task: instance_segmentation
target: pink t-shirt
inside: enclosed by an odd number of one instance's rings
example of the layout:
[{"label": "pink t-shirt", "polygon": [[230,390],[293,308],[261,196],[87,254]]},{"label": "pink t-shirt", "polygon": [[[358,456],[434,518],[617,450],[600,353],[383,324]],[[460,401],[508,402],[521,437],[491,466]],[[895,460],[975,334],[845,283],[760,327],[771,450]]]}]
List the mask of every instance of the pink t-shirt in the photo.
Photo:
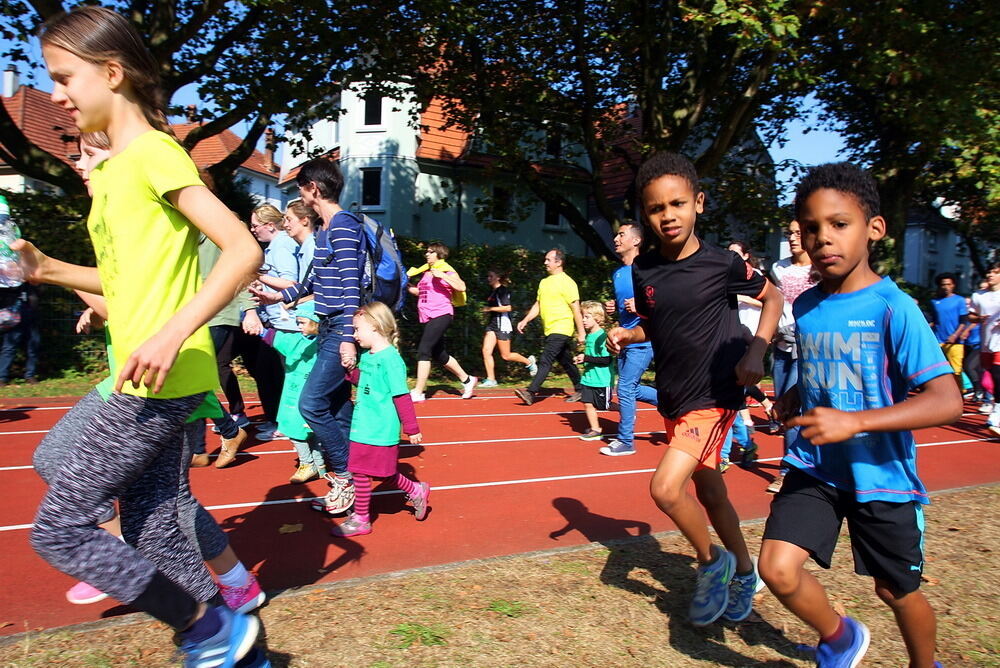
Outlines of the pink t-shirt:
[{"label": "pink t-shirt", "polygon": [[[430,319],[446,315],[454,315],[454,308],[451,301],[453,289],[446,281],[434,277],[430,271],[425,271],[417,285],[419,291],[418,302],[418,314],[420,323],[425,323]],[[446,275],[454,276],[456,272],[446,272]]]}]

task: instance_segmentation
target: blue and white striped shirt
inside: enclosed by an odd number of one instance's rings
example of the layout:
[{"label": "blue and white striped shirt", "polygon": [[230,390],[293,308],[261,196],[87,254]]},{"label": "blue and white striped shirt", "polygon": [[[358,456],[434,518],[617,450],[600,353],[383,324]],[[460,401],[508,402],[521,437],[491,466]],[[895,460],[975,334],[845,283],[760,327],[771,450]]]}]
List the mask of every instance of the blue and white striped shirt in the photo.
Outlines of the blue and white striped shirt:
[{"label": "blue and white striped shirt", "polygon": [[313,270],[303,283],[298,283],[280,292],[284,301],[291,302],[307,294],[315,294],[316,314],[322,317],[336,317],[346,338],[353,335],[353,316],[360,304],[360,284],[361,224],[355,217],[344,211],[339,211],[333,217],[326,228],[318,232],[313,260]]}]

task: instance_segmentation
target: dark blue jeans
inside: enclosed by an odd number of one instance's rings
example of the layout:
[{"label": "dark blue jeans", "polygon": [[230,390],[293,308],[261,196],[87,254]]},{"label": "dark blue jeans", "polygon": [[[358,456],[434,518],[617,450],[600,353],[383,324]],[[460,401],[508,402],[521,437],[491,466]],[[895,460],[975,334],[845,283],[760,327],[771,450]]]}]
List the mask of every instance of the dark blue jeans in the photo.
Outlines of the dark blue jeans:
[{"label": "dark blue jeans", "polygon": [[345,473],[347,469],[350,427],[354,407],[350,399],[351,387],[345,376],[345,370],[341,363],[340,345],[344,337],[332,318],[327,318],[320,325],[320,331],[317,341],[317,355],[315,364],[304,385],[299,400],[299,411],[315,435],[326,459],[328,469],[335,473]]},{"label": "dark blue jeans", "polygon": [[655,388],[641,384],[641,377],[654,357],[650,343],[628,345],[623,348],[618,355],[618,367],[619,375],[617,389],[620,417],[617,439],[625,445],[632,446],[634,439],[634,427],[636,419],[636,402],[640,401],[657,406],[657,393]]},{"label": "dark blue jeans", "polygon": [[40,345],[40,331],[37,322],[32,313],[24,313],[22,322],[16,327],[8,331],[0,336],[0,381],[10,381],[9,372],[17,351],[24,343],[26,352],[24,379],[36,377],[36,367]]}]

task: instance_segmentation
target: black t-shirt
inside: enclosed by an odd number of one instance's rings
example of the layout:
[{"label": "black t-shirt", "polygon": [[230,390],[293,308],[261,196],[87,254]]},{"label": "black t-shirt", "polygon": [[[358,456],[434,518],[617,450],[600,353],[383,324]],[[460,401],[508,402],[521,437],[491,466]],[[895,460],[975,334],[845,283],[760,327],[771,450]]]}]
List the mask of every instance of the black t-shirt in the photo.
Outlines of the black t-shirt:
[{"label": "black t-shirt", "polygon": [[[496,331],[507,332],[512,331],[511,321],[510,316],[511,312],[490,312],[490,320],[487,327]],[[511,295],[509,289],[505,286],[501,285],[494,289],[487,300],[487,305],[491,307],[506,306],[511,305]]]},{"label": "black t-shirt", "polygon": [[735,368],[748,347],[738,321],[737,294],[760,298],[767,281],[734,252],[705,245],[703,241],[700,248],[689,257],[676,261],[666,259],[655,250],[638,256],[632,266],[637,311],[654,351],[659,412],[671,420],[691,411],[716,407],[738,410],[744,403],[744,388],[736,383]]}]

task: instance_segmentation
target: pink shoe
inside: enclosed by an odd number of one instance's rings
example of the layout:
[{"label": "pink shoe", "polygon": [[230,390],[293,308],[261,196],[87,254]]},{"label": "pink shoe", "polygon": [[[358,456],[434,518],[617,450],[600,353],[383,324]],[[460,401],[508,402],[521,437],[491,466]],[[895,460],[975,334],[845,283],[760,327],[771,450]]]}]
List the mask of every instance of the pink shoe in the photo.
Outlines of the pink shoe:
[{"label": "pink shoe", "polygon": [[340,524],[334,526],[331,530],[332,535],[340,537],[347,537],[365,535],[372,533],[371,522],[360,520],[357,515],[352,513],[349,518]]},{"label": "pink shoe", "polygon": [[428,503],[430,487],[426,481],[418,484],[417,488],[414,495],[408,497],[415,510],[415,519],[419,521],[423,520],[427,516],[428,510]]},{"label": "pink shoe", "polygon": [[96,603],[108,597],[107,594],[86,583],[81,581],[69,589],[66,593],[67,600],[71,603],[80,605]]},{"label": "pink shoe", "polygon": [[219,583],[219,589],[228,607],[235,612],[245,614],[257,608],[264,603],[266,596],[261,589],[257,580],[253,573],[248,573],[249,577],[247,584],[243,586],[231,587]]}]

